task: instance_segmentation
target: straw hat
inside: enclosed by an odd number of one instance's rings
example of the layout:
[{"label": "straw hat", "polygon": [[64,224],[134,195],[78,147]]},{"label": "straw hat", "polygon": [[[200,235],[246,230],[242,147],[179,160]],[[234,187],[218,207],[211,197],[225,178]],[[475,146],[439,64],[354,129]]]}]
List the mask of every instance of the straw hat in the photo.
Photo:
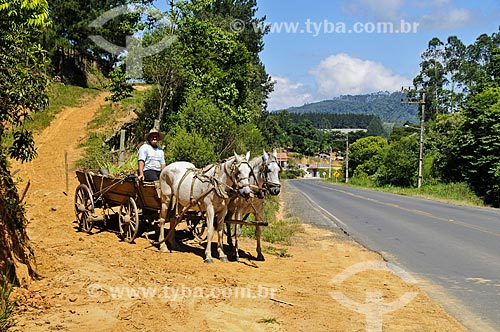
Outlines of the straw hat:
[{"label": "straw hat", "polygon": [[164,134],[155,128],[153,128],[144,136],[145,140],[149,141],[150,136],[153,134],[158,134],[159,136],[159,140],[162,140],[164,138]]}]

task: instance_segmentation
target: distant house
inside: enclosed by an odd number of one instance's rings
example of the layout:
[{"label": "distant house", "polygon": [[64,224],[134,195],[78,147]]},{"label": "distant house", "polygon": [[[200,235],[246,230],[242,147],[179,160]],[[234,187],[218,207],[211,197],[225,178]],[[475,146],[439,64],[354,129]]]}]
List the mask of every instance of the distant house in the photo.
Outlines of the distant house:
[{"label": "distant house", "polygon": [[318,167],[314,165],[311,165],[307,167],[307,172],[309,176],[315,178],[319,176],[318,169]]},{"label": "distant house", "polygon": [[288,156],[286,152],[278,152],[277,155],[277,160],[279,164],[282,169],[286,169],[288,164]]}]

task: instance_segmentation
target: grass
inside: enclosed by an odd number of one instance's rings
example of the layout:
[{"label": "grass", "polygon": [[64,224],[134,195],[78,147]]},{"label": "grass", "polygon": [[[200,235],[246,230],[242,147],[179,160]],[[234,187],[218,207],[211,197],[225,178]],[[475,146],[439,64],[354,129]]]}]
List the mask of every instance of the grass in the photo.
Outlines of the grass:
[{"label": "grass", "polygon": [[[54,83],[49,86],[48,92],[49,104],[45,110],[39,111],[31,114],[31,119],[24,122],[23,125],[24,128],[35,133],[38,133],[47,128],[58,113],[65,107],[76,107],[82,104],[85,99],[95,95],[100,92],[97,90],[68,85]],[[7,145],[11,144],[13,140],[12,132],[7,132],[2,139]]]},{"label": "grass", "polygon": [[76,107],[82,104],[85,99],[99,94],[99,90],[91,89],[68,85],[53,83],[48,90],[49,104],[45,111],[37,112],[33,114],[32,120],[26,122],[25,126],[29,129],[38,132],[46,128],[60,111],[65,107]]},{"label": "grass", "polygon": [[99,108],[93,120],[89,124],[89,133],[86,141],[82,145],[85,149],[85,156],[77,162],[77,167],[83,169],[93,169],[108,168],[111,174],[125,173],[129,173],[137,168],[137,150],[126,152],[127,160],[122,164],[118,164],[118,151],[111,152],[104,143],[107,137],[112,135],[123,119],[129,119],[131,113],[141,107],[145,91],[140,91],[134,90],[131,98],[124,99],[119,103],[107,103]]},{"label": "grass", "polygon": [[[264,211],[264,220],[268,221],[268,227],[262,227],[261,237],[263,241],[274,244],[279,244],[289,246],[292,244],[292,238],[298,233],[302,232],[303,228],[298,219],[292,219],[292,216],[286,216],[286,219],[282,220],[278,220],[277,217],[279,209],[279,198],[276,196],[267,196]],[[278,248],[274,246],[263,246],[263,253],[285,258],[292,257],[287,248]],[[255,227],[242,227],[242,235],[251,238],[255,238]],[[252,219],[253,215],[249,217]]]},{"label": "grass", "polygon": [[0,332],[6,331],[11,325],[12,327],[12,322],[10,318],[13,311],[16,302],[11,300],[10,297],[12,290],[12,285],[8,281],[5,276],[0,282]]},{"label": "grass", "polygon": [[292,255],[288,253],[288,249],[286,248],[277,248],[273,246],[263,246],[262,251],[267,254],[283,258],[288,258],[292,257]]},{"label": "grass", "polygon": [[354,178],[356,177],[350,179],[348,183],[338,182],[338,184],[356,187],[361,187],[379,191],[389,192],[395,194],[413,196],[455,204],[473,206],[485,206],[484,201],[474,193],[466,183],[439,183],[425,184],[425,182],[421,188],[409,188],[393,186],[389,186],[377,187],[374,182],[367,178]]},{"label": "grass", "polygon": [[385,187],[380,189],[389,192],[402,195],[414,196],[451,203],[474,206],[485,206],[484,202],[474,194],[467,184],[463,183],[456,183],[444,184],[440,184],[424,185],[420,188]]},{"label": "grass", "polygon": [[279,320],[276,318],[264,318],[259,320],[258,319],[258,323],[269,324],[280,324]]}]

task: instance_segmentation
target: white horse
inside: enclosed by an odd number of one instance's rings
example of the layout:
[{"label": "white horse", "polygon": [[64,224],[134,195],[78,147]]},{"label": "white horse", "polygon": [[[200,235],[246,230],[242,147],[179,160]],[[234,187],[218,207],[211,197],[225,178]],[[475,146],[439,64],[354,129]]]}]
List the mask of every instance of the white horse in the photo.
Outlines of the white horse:
[{"label": "white horse", "polygon": [[170,228],[167,239],[170,245],[175,248],[179,246],[175,243],[175,228],[177,224],[188,210],[192,210],[205,212],[207,227],[207,244],[205,252],[205,263],[213,263],[211,252],[211,242],[214,231],[214,218],[217,217],[218,249],[220,261],[227,262],[227,257],[223,250],[223,223],[227,210],[227,204],[232,195],[241,195],[248,198],[252,192],[249,185],[249,180],[251,169],[247,160],[250,156],[250,151],[244,157],[236,154],[222,163],[209,165],[202,169],[196,169],[193,164],[186,162],[174,162],[163,169],[160,175],[161,197],[162,202],[159,223],[160,229],[159,242],[161,251],[166,251],[164,235],[164,225],[169,211],[170,223]]},{"label": "white horse", "polygon": [[[277,161],[277,152],[270,156],[265,150],[262,156],[256,157],[249,162],[252,169],[253,176],[249,179],[252,187],[257,186],[258,190],[254,190],[256,196],[247,198],[238,196],[233,198],[229,203],[227,218],[233,217],[237,220],[241,220],[242,216],[252,213],[255,217],[255,221],[263,221],[263,217],[265,197],[267,194],[276,195],[280,194],[280,186],[279,173],[281,169]],[[261,247],[261,226],[255,225],[256,248],[258,260],[264,260]],[[234,253],[236,260],[239,260],[238,238],[241,234],[241,225],[236,224],[235,229],[235,236]],[[231,224],[227,223],[228,244],[233,247],[231,236]]]}]

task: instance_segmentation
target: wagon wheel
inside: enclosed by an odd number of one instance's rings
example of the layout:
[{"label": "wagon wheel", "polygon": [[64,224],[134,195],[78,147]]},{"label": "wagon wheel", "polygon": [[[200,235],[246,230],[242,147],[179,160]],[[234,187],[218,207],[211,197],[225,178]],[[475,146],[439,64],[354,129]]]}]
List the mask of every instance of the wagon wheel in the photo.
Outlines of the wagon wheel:
[{"label": "wagon wheel", "polygon": [[75,192],[75,199],[74,201],[76,218],[78,222],[79,228],[83,231],[90,233],[93,226],[93,222],[89,219],[94,215],[94,204],[93,197],[90,190],[88,186],[84,184],[80,184],[77,188]]},{"label": "wagon wheel", "polygon": [[121,238],[128,243],[132,243],[138,235],[139,223],[139,214],[137,206],[135,201],[133,197],[129,197],[124,200],[120,206],[119,215],[119,229]]}]

